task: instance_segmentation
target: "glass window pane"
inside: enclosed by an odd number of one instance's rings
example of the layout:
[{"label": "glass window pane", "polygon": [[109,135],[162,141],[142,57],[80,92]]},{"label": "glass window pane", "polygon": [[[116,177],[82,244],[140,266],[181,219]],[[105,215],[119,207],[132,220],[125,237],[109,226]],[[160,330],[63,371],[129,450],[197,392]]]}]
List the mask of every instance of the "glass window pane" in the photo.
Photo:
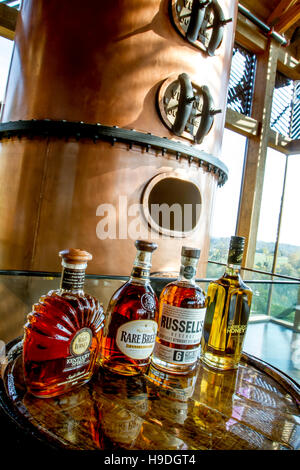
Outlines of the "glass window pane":
[{"label": "glass window pane", "polygon": [[268,148],[266,162],[264,181],[258,230],[254,266],[255,269],[271,272],[272,268],[278,225],[284,177],[286,159],[285,155],[273,149]]},{"label": "glass window pane", "polygon": [[3,102],[6,86],[8,75],[11,58],[13,46],[13,41],[7,39],[2,37],[0,37],[0,103]]},{"label": "glass window pane", "polygon": [[[209,259],[213,261],[226,263],[230,236],[235,234],[239,204],[245,152],[247,138],[235,132],[225,129],[223,139],[221,160],[228,166],[229,173],[228,179],[222,188],[217,188],[215,198],[212,221]],[[220,272],[215,265],[209,264],[207,270],[207,277],[214,277]]]},{"label": "glass window pane", "polygon": [[288,161],[285,192],[279,241],[279,248],[276,271],[281,274],[290,276],[300,278],[300,217],[297,205],[300,200],[300,187],[299,183],[300,165],[300,155],[293,155],[288,157]]},{"label": "glass window pane", "polygon": [[[282,275],[300,278],[300,220],[295,205],[300,199],[299,173],[300,169],[300,155],[293,155],[288,157],[287,172],[280,233],[277,259],[275,272]],[[296,306],[299,305],[300,293],[300,288],[298,283],[288,285],[273,285],[270,310],[271,316],[289,323],[294,324]]]}]

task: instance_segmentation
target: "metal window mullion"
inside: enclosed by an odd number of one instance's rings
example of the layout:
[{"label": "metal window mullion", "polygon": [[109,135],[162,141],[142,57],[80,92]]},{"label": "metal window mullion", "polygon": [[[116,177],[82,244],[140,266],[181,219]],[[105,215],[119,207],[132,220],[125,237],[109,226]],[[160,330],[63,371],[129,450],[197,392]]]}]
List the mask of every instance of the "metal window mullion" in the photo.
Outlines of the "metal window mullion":
[{"label": "metal window mullion", "polygon": [[300,112],[300,101],[297,97],[299,90],[300,81],[296,81],[295,83],[294,81],[294,91],[293,108],[293,112],[291,120],[291,131],[290,138],[295,139],[299,138],[299,132],[300,124],[299,126]]},{"label": "metal window mullion", "polygon": [[294,110],[295,106],[296,92],[296,85],[294,81],[293,84],[293,96],[291,106],[291,114],[289,126],[289,132],[288,136],[291,137],[292,137],[293,123]]},{"label": "metal window mullion", "polygon": [[253,53],[253,55],[251,59],[251,72],[249,78],[250,78],[251,86],[251,91],[249,88],[248,105],[248,115],[250,116],[252,111],[253,95],[255,78],[256,68],[256,57]]}]

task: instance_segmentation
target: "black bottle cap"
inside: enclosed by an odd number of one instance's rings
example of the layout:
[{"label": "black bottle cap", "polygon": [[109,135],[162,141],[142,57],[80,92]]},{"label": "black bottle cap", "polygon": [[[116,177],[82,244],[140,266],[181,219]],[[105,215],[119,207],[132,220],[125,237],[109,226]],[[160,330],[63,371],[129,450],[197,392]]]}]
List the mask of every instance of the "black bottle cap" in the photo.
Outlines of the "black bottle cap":
[{"label": "black bottle cap", "polygon": [[139,250],[141,251],[152,252],[156,250],[158,246],[157,244],[153,242],[149,242],[144,240],[136,240],[135,243],[135,247]]},{"label": "black bottle cap", "polygon": [[230,240],[230,248],[244,248],[245,242],[245,237],[236,236],[232,236]]},{"label": "black bottle cap", "polygon": [[199,259],[201,251],[202,250],[194,248],[183,246],[181,252],[181,256],[192,258],[194,258]]}]

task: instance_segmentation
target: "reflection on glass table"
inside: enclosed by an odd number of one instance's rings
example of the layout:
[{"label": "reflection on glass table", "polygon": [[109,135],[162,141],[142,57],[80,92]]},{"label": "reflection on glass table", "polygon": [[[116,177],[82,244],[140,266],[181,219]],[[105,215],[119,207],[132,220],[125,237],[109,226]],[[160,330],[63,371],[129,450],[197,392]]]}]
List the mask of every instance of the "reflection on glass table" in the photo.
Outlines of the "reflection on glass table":
[{"label": "reflection on glass table", "polygon": [[34,447],[39,440],[56,449],[83,450],[190,450],[287,450],[300,449],[300,430],[298,402],[300,396],[298,387],[275,370],[245,354],[237,370],[217,372],[199,363],[194,371],[184,376],[175,376],[159,371],[151,365],[145,374],[137,376],[121,376],[99,369],[89,383],[60,396],[46,399],[36,398],[27,391],[23,378],[22,357],[22,341],[9,344],[7,362],[0,385],[0,408],[20,426],[24,435],[31,435]]}]

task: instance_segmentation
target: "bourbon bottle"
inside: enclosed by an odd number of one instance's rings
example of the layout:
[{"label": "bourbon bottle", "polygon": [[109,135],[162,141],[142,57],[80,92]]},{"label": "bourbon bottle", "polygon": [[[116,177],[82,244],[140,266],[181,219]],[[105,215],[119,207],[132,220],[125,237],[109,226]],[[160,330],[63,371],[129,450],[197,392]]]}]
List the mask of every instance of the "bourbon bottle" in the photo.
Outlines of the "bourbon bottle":
[{"label": "bourbon bottle", "polygon": [[180,275],[177,280],[168,284],[163,290],[160,296],[159,303],[159,324],[157,337],[152,359],[154,366],[164,371],[177,374],[188,373],[195,367],[198,358],[205,310],[205,294],[201,288],[196,284],[195,279],[198,261],[200,256],[200,250],[186,247],[182,247]]},{"label": "bourbon bottle", "polygon": [[104,320],[103,309],[98,300],[83,291],[87,263],[92,257],[89,253],[76,249],[70,249],[58,253],[62,259],[62,268],[61,284],[59,290],[53,290],[39,299],[38,303],[34,304],[32,312],[27,316],[23,344],[23,356],[24,376],[28,391],[38,397],[52,397],[64,393],[89,381],[93,374],[100,345],[100,335]]},{"label": "bourbon bottle", "polygon": [[223,370],[236,368],[239,364],[248,321],[250,312],[252,297],[252,291],[243,281],[240,274],[240,271],[244,248],[245,239],[243,237],[231,236],[227,266],[223,275],[219,280],[213,281],[209,285],[207,293],[207,306],[203,330],[201,358],[203,362],[210,366]]},{"label": "bourbon bottle", "polygon": [[149,279],[152,255],[153,251],[157,248],[157,244],[139,240],[135,244],[137,252],[130,279],[113,294],[108,306],[101,347],[100,364],[111,371],[123,375],[134,375],[145,372],[150,360],[154,345],[157,331],[158,301]]}]

